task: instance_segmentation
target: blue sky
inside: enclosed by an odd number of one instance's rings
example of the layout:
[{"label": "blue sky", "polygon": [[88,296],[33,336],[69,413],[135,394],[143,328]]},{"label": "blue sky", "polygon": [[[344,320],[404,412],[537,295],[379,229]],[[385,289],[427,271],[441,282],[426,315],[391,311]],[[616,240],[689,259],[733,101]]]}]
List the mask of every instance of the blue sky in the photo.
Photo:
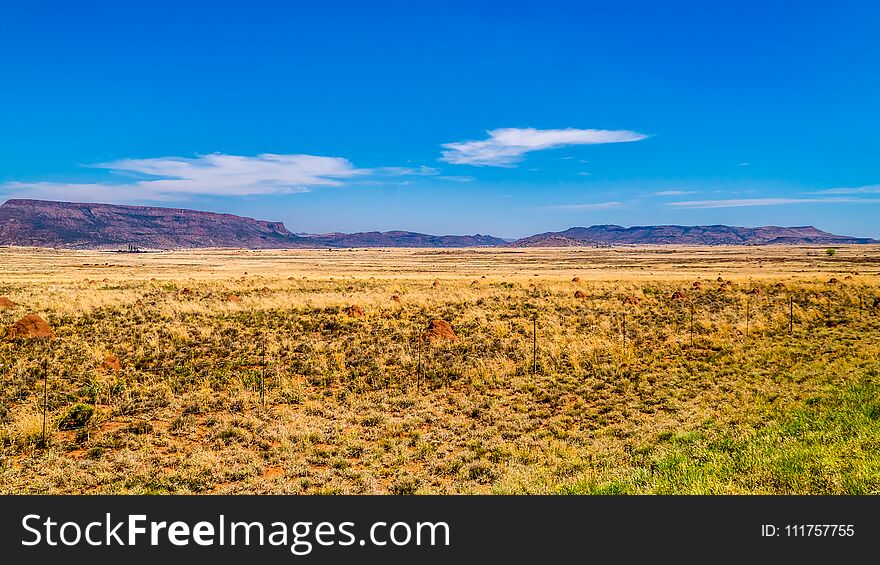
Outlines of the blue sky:
[{"label": "blue sky", "polygon": [[873,2],[548,2],[339,3],[247,2],[127,3],[7,2],[0,12],[0,198],[25,197],[189,207],[284,221],[291,231],[319,232],[403,229],[433,233],[487,233],[507,237],[602,223],[629,225],[659,224],[812,225],[838,233],[880,237],[880,4]]}]

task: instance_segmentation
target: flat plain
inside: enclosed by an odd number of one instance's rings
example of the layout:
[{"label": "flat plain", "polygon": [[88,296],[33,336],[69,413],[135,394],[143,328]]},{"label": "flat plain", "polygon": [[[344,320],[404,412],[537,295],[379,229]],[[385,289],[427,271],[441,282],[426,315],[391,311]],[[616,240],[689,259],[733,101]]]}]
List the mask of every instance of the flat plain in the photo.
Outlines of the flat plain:
[{"label": "flat plain", "polygon": [[[206,250],[133,254],[22,248],[0,249],[0,315],[0,493],[54,493],[880,493],[880,245],[836,247],[682,247],[518,249],[385,249],[268,251]],[[53,337],[30,337],[16,322],[32,312],[45,321]],[[447,321],[454,337],[433,321]]]}]

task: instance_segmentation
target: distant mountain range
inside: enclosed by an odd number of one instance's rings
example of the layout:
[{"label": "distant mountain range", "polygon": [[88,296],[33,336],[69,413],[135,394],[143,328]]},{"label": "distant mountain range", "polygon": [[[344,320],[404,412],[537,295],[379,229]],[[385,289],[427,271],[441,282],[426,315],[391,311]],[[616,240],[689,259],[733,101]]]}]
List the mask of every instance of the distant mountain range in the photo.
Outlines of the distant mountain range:
[{"label": "distant mountain range", "polygon": [[576,227],[560,232],[549,232],[535,235],[515,241],[510,245],[518,247],[555,247],[613,245],[660,245],[665,244],[688,245],[736,245],[815,244],[821,245],[878,243],[877,240],[836,235],[822,231],[812,226],[790,227],[765,226],[752,228],[721,225],[697,226],[684,226],[670,225],[621,227],[617,225],[598,225],[587,228]]},{"label": "distant mountain range", "polygon": [[95,249],[124,249],[131,245],[144,249],[167,249],[221,247],[259,249],[284,248],[422,247],[550,247],[669,244],[684,245],[720,245],[809,244],[822,245],[880,243],[876,240],[836,235],[810,227],[764,227],[750,228],[719,225],[707,226],[639,226],[627,228],[614,225],[571,228],[561,232],[548,232],[513,241],[482,234],[460,236],[448,235],[437,236],[404,231],[313,234],[292,233],[280,222],[271,222],[233,215],[171,208],[13,199],[0,206],[0,245]]}]

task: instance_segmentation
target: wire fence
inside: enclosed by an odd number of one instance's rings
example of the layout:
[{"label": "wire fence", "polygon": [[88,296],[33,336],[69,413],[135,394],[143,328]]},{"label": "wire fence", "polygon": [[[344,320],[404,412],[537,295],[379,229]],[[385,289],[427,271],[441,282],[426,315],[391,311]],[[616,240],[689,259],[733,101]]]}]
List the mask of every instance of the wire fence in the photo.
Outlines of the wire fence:
[{"label": "wire fence", "polygon": [[[83,376],[94,367],[94,359],[80,346],[83,340],[104,338],[93,328],[71,319],[63,322],[73,326],[56,340],[25,340],[0,347],[3,396],[6,403],[32,397],[39,386],[44,422],[47,413],[68,407],[85,397],[97,402],[114,400],[119,415],[141,414],[162,406],[162,400],[120,383],[126,379],[161,381],[173,395],[232,388],[245,392],[261,405],[298,401],[304,387],[334,393],[361,393],[377,391],[422,391],[455,385],[505,386],[511,377],[597,371],[643,355],[711,352],[727,344],[744,344],[811,336],[821,331],[876,331],[880,325],[880,300],[867,288],[852,293],[811,291],[744,294],[700,293],[693,295],[648,293],[641,300],[598,292],[575,302],[555,300],[535,289],[525,299],[504,307],[451,314],[457,340],[427,340],[423,334],[428,321],[438,316],[421,307],[373,316],[352,317],[343,313],[300,309],[245,312],[233,319],[223,317],[183,319],[205,330],[183,338],[157,322],[134,324],[124,330],[125,369],[115,385]],[[70,384],[82,385],[72,393]]]}]

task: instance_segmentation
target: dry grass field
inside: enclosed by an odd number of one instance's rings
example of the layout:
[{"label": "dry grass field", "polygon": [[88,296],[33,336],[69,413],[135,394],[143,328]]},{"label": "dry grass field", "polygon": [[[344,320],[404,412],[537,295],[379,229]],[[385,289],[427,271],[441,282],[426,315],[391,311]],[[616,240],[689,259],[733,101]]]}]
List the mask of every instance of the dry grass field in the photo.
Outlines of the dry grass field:
[{"label": "dry grass field", "polygon": [[[135,254],[0,248],[0,329],[0,493],[880,493],[880,247],[852,246],[835,249],[799,247],[399,250],[196,251]],[[16,322],[32,312],[46,321],[54,337],[30,337]],[[456,339],[425,333],[433,319],[449,322]]]}]

